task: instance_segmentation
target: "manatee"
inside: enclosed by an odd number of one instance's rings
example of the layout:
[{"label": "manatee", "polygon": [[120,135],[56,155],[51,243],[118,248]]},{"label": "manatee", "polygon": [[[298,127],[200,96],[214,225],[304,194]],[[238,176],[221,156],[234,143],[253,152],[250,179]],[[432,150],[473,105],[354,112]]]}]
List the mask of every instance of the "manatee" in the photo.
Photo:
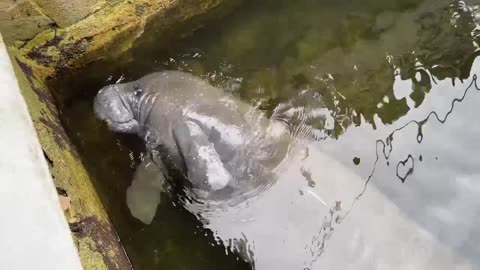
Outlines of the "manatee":
[{"label": "manatee", "polygon": [[235,192],[246,192],[262,184],[262,179],[274,177],[273,171],[284,159],[287,153],[290,138],[287,125],[280,121],[272,121],[250,105],[226,93],[221,89],[210,85],[206,80],[188,73],[177,71],[164,71],[150,74],[136,81],[105,86],[97,94],[94,101],[94,111],[98,118],[105,121],[111,130],[117,132],[138,134],[145,141],[147,152],[156,154],[163,153],[162,162],[185,175],[197,195],[214,197]]}]

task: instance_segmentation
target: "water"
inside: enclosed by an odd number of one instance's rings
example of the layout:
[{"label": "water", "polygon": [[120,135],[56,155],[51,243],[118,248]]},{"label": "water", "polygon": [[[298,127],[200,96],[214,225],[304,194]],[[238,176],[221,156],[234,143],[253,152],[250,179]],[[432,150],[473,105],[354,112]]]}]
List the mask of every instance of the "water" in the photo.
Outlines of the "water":
[{"label": "water", "polygon": [[[461,4],[450,7],[451,2],[434,0],[288,1],[245,1],[242,7],[225,18],[212,21],[207,27],[168,46],[160,46],[160,41],[144,42],[118,59],[93,63],[88,67],[55,83],[64,123],[78,148],[136,269],[248,269],[252,266],[242,261],[246,258],[260,269],[480,269],[480,230],[476,224],[480,218],[480,147],[476,139],[480,137],[477,115],[480,95],[475,84],[480,65],[477,59],[477,12]],[[280,105],[303,113],[291,116],[292,123],[298,120],[317,131],[316,141],[308,143],[308,157],[303,152],[282,168],[279,178],[271,188],[259,194],[245,205],[203,215],[202,222],[183,208],[174,197],[163,196],[152,225],[145,225],[131,217],[125,202],[125,194],[144,148],[136,137],[110,133],[92,114],[92,98],[101,87],[118,79],[133,80],[151,72],[165,69],[180,69],[208,78],[213,84],[246,101],[257,104],[268,114]],[[320,98],[302,97],[301,93],[311,93]],[[470,8],[480,1],[467,1]]]}]

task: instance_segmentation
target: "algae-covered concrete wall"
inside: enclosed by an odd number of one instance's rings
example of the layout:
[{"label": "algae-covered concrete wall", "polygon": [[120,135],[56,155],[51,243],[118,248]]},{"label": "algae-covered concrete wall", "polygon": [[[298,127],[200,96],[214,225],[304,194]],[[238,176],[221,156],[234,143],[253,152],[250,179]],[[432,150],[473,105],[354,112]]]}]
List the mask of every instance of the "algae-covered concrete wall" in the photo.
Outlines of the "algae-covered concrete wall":
[{"label": "algae-covered concrete wall", "polygon": [[17,40],[22,40],[29,39],[39,32],[50,26],[53,22],[49,17],[45,15],[35,3],[28,1],[2,0],[0,3],[0,32],[2,32],[5,42],[8,43]]},{"label": "algae-covered concrete wall", "polygon": [[[0,13],[0,30],[9,38],[10,50],[17,54],[23,55],[33,66],[40,71],[42,78],[54,77],[60,72],[66,69],[79,66],[100,58],[117,56],[132,46],[145,30],[159,32],[166,31],[170,28],[213,11],[234,7],[240,0],[210,0],[123,0],[119,2],[111,2],[98,1],[88,15],[72,24],[73,19],[68,22],[54,17],[47,16],[46,11],[37,4],[31,2],[31,8],[38,12],[38,16],[53,23],[46,26],[42,24],[35,24],[42,30],[37,32],[32,28],[36,21],[30,21],[22,25],[23,29],[14,25],[31,18],[22,13],[15,17],[12,9],[7,8],[0,12],[7,12],[7,15]],[[55,0],[61,2],[84,2],[83,0]],[[89,3],[96,0],[85,1],[85,9]],[[35,33],[32,37],[21,33]],[[66,6],[65,12],[62,16],[68,14],[69,10]],[[191,25],[192,30],[199,25]],[[53,0],[36,0],[40,2]],[[8,16],[13,16],[9,21]]]},{"label": "algae-covered concrete wall", "polygon": [[68,225],[64,217],[59,198],[53,182],[32,122],[24,100],[21,94],[13,68],[0,34],[0,119],[2,129],[0,133],[0,147],[2,154],[0,158],[0,177],[1,181],[0,198],[0,240],[0,253],[2,257],[0,261],[0,269],[65,269],[78,270],[82,269],[78,254],[72,241]]},{"label": "algae-covered concrete wall", "polygon": [[26,101],[45,156],[49,164],[49,168],[60,195],[70,198],[71,204],[65,212],[66,217],[71,229],[83,265],[85,269],[131,269],[130,263],[102,205],[91,181],[61,124],[54,100],[45,85],[39,78],[34,68],[25,63],[20,56],[14,55],[12,60],[23,95]]},{"label": "algae-covered concrete wall", "polygon": [[119,0],[2,0],[0,3],[0,31],[4,33],[4,39],[8,42],[19,40],[31,39],[38,33],[52,26],[63,28],[67,27],[77,22],[95,12],[104,8],[109,5],[112,5],[119,2]]},{"label": "algae-covered concrete wall", "polygon": [[65,70],[77,68],[97,59],[114,57],[127,50],[137,42],[143,44],[152,41],[144,32],[155,32],[157,36],[189,21],[194,21],[196,25],[190,25],[186,29],[198,29],[198,18],[218,11],[232,8],[240,1],[206,0],[0,0],[0,32],[4,35],[20,86],[25,99],[57,189],[61,195],[70,199],[72,204],[65,211],[84,269],[131,269],[131,265],[112,224],[101,202],[90,177],[62,125],[57,105],[58,99],[47,86],[48,79],[60,77]]}]

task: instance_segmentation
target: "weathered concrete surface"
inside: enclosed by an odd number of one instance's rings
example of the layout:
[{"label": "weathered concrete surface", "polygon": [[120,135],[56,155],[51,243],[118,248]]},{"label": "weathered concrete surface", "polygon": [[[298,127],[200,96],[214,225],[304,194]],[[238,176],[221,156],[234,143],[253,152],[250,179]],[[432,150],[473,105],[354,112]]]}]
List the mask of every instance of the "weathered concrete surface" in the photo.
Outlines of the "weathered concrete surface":
[{"label": "weathered concrete surface", "polygon": [[[84,269],[131,269],[131,266],[115,231],[101,203],[90,179],[68,138],[60,122],[56,105],[49,91],[46,87],[41,67],[16,50],[16,46],[24,46],[23,42],[12,42],[14,40],[31,38],[40,31],[47,31],[54,23],[34,1],[15,1],[7,0],[0,3],[0,31],[6,34],[10,41],[10,53],[21,90],[26,102],[45,156],[49,162],[49,168],[56,187],[66,193],[71,201],[71,206],[65,214],[73,232],[73,236]],[[64,267],[60,269],[71,269]]]},{"label": "weathered concrete surface", "polygon": [[0,31],[3,35],[5,42],[10,43],[16,40],[25,40],[33,38],[38,33],[48,28],[53,22],[49,17],[44,14],[37,4],[31,1],[11,0],[0,0]]},{"label": "weathered concrete surface", "polygon": [[60,122],[59,114],[54,101],[49,91],[38,77],[36,70],[24,62],[21,56],[13,55],[12,60],[22,93],[25,99],[46,158],[49,162],[49,168],[57,188],[66,194],[71,200],[71,206],[65,214],[70,224],[76,244],[79,250],[81,260],[85,269],[131,269],[131,265],[120,243],[117,235],[100,201],[90,178],[84,168],[73,146],[70,142]]},{"label": "weathered concrete surface", "polygon": [[[19,55],[23,55],[30,64],[40,71],[41,79],[54,77],[64,70],[69,68],[81,66],[98,58],[114,57],[130,48],[147,28],[157,33],[168,31],[171,27],[180,25],[199,16],[218,9],[222,6],[223,0],[198,0],[194,1],[182,0],[127,0],[114,4],[106,4],[85,18],[72,25],[65,28],[51,28],[41,31],[32,39],[24,43],[12,43],[9,49]],[[224,2],[230,6],[240,1],[233,0]],[[195,28],[200,25],[193,25],[189,28]]]},{"label": "weathered concrete surface", "polygon": [[63,28],[67,27],[77,22],[107,5],[109,5],[120,2],[122,0],[0,0],[0,31],[4,32],[4,37],[7,43],[17,40],[25,40],[33,38],[36,34],[51,26]]},{"label": "weathered concrete surface", "polygon": [[0,252],[2,259],[0,259],[0,269],[67,269],[78,270],[82,269],[78,255],[71,238],[68,226],[60,206],[58,197],[35,131],[24,100],[22,96],[7,52],[0,34],[0,84],[2,88],[0,92],[0,120],[2,124],[2,132],[0,132],[0,150],[2,154],[0,161],[0,177],[1,181],[0,196],[0,239]]},{"label": "weathered concrete surface", "polygon": [[36,0],[36,1],[39,7],[43,10],[45,14],[53,20],[59,27],[64,28],[69,26],[77,22],[99,9],[107,3],[102,0]]}]

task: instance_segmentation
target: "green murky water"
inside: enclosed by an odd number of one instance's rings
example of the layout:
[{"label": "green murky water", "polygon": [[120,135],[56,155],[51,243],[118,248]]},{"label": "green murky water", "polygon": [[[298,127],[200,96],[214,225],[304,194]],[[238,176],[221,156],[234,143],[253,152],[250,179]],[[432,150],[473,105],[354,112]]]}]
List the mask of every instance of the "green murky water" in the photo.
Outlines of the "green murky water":
[{"label": "green murky water", "polygon": [[[221,244],[231,239],[242,239],[249,243],[257,269],[403,269],[410,266],[414,269],[480,269],[480,250],[476,244],[480,238],[480,231],[474,224],[480,220],[480,174],[479,121],[476,117],[480,96],[474,85],[468,88],[480,66],[476,60],[478,44],[477,12],[471,7],[479,1],[469,1],[467,7],[441,0],[298,0],[248,1],[227,17],[212,21],[203,28],[174,43],[161,46],[161,37],[149,39],[116,60],[93,63],[86,68],[57,82],[56,89],[62,93],[61,106],[64,123],[83,158],[84,163],[92,176],[135,269],[248,269],[252,267]],[[125,202],[125,194],[143,150],[141,141],[135,137],[110,133],[93,115],[92,98],[102,86],[120,80],[133,80],[151,72],[166,69],[180,69],[208,78],[212,83],[248,102],[261,104],[260,109],[270,112],[282,102],[296,108],[327,108],[329,118],[315,118],[306,124],[324,132],[310,148],[310,157],[288,176],[299,181],[292,183],[284,181],[262,198],[262,208],[253,208],[248,214],[234,213],[251,221],[246,225],[227,216],[205,225],[169,198],[164,195],[152,225],[144,225],[131,216]],[[298,96],[305,90],[318,94],[322,102]]]}]

